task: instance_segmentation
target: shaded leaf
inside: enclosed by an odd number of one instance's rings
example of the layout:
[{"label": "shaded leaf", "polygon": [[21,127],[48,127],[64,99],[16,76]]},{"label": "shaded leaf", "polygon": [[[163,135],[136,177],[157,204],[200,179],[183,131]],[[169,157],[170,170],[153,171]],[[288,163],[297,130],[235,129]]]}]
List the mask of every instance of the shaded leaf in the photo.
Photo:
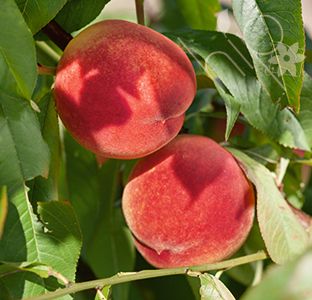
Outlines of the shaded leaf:
[{"label": "shaded leaf", "polygon": [[22,99],[9,96],[0,91],[0,184],[9,186],[17,181],[29,180],[39,175],[47,176],[49,161],[49,151],[47,146],[43,139],[41,134],[38,120],[35,113],[28,102]]},{"label": "shaded leaf", "polygon": [[36,33],[47,24],[55,17],[58,12],[65,4],[68,0],[55,0],[51,1],[41,0],[15,0],[28,26],[34,35]]},{"label": "shaded leaf", "polygon": [[222,96],[235,107],[240,104],[240,110],[251,125],[264,133],[272,139],[287,147],[297,148],[309,150],[309,146],[304,132],[300,124],[292,112],[287,109],[280,110],[279,106],[272,103],[271,99],[261,86],[256,77],[251,58],[246,47],[241,39],[233,35],[218,32],[200,31],[193,30],[167,34],[171,38],[183,46],[187,52],[189,52],[196,57],[198,56],[206,62],[203,67],[208,74],[214,81],[216,87]]},{"label": "shaded leaf", "polygon": [[223,283],[219,279],[214,276],[207,273],[200,275],[201,286],[200,290],[201,300],[235,300],[234,296],[231,293]]},{"label": "shaded leaf", "polygon": [[6,220],[8,211],[8,205],[7,190],[6,186],[4,186],[0,188],[0,240],[1,238],[3,233]]},{"label": "shaded leaf", "polygon": [[221,8],[218,0],[177,0],[177,7],[185,19],[186,23],[193,29],[212,30],[216,28],[216,14]]},{"label": "shaded leaf", "polygon": [[25,22],[14,0],[1,0],[0,21],[0,26],[1,30],[0,41],[0,74],[1,90],[11,95],[20,96],[29,99],[35,86],[37,75],[35,48],[31,33],[27,27]]},{"label": "shaded leaf", "polygon": [[38,103],[40,109],[39,120],[41,127],[41,131],[44,139],[48,144],[51,156],[49,169],[49,173],[48,178],[36,177],[33,182],[28,185],[31,186],[31,190],[29,193],[30,200],[34,202],[39,201],[45,201],[58,200],[58,183],[60,163],[61,152],[59,138],[59,130],[58,117],[56,112],[55,107],[54,101],[51,94],[47,93]]},{"label": "shaded leaf", "polygon": [[312,278],[312,252],[310,250],[296,260],[283,266],[275,266],[270,268],[266,273],[262,281],[256,286],[251,288],[243,295],[242,300],[282,300],[286,299],[297,300],[310,300],[312,295],[311,276]]},{"label": "shaded leaf", "polygon": [[87,25],[94,19],[98,16],[104,7],[110,0],[95,0],[91,1],[87,0],[76,0],[74,1],[69,1],[57,15],[56,20],[67,32],[71,32],[76,31]]},{"label": "shaded leaf", "polygon": [[305,41],[301,11],[301,0],[288,1],[286,7],[284,1],[248,0],[233,0],[233,6],[234,14],[238,22],[253,60],[257,75],[266,92],[268,92],[274,102],[278,102],[285,106],[289,105],[299,112],[300,102],[300,95],[303,79],[303,67],[304,61]]},{"label": "shaded leaf", "polygon": [[[132,271],[134,266],[134,251],[132,239],[129,231],[124,223],[119,206],[116,205],[120,190],[119,186],[122,182],[120,171],[120,162],[116,160],[107,160],[101,168],[99,167],[94,154],[86,150],[79,145],[66,133],[64,138],[66,155],[66,176],[68,199],[70,199],[77,214],[80,222],[84,238],[84,247],[82,252],[82,256],[97,277],[101,278],[113,275],[121,271]],[[129,288],[128,284],[113,287],[113,293],[118,300],[127,299]]]},{"label": "shaded leaf", "polygon": [[256,187],[257,195],[257,215],[260,229],[265,245],[272,260],[277,263],[281,264],[289,261],[301,253],[307,248],[308,242],[308,236],[304,229],[301,225],[278,189],[276,185],[273,177],[270,171],[262,165],[249,157],[245,154],[235,149],[229,149],[239,162],[245,171],[246,175]]}]

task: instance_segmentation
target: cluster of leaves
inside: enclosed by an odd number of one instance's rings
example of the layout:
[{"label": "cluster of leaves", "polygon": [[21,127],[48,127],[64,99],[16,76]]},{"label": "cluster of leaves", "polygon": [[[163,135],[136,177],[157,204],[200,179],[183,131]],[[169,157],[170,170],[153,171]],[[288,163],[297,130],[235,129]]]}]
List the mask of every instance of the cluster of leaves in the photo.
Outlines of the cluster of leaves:
[{"label": "cluster of leaves", "polygon": [[[60,128],[51,92],[53,76],[38,75],[37,64],[55,67],[62,51],[41,32],[51,20],[56,20],[62,28],[71,33],[81,29],[95,19],[109,0],[64,0],[1,0],[0,15],[0,146],[0,299],[20,299],[46,293],[71,282],[110,276],[121,271],[133,271],[150,267],[135,252],[129,231],[126,227],[120,209],[121,193],[134,162],[108,161],[100,168],[94,156],[77,144],[66,131]],[[237,255],[245,255],[265,248],[273,262],[286,265],[269,271],[261,283],[243,296],[243,300],[264,299],[282,299],[287,294],[292,299],[309,299],[312,290],[307,280],[311,274],[311,251],[293,260],[307,248],[311,238],[298,221],[287,203],[286,198],[295,206],[312,213],[312,180],[302,187],[302,165],[311,165],[312,129],[312,79],[305,71],[302,56],[306,50],[300,0],[292,1],[285,6],[285,1],[233,0],[233,12],[243,34],[244,40],[234,35],[216,31],[216,13],[222,9],[217,0],[171,0],[164,3],[164,14],[150,25],[168,31],[167,36],[183,47],[193,61],[198,77],[198,94],[187,114],[185,125],[189,132],[209,136],[215,119],[226,114],[227,118],[225,137],[229,138],[236,121],[244,124],[244,135],[230,139],[228,144],[257,190],[257,223],[254,227],[247,242]],[[190,278],[189,284],[184,277],[146,281],[139,284],[124,284],[113,288],[113,298],[117,300],[136,299],[235,299],[216,275],[200,275],[201,288],[199,293],[199,280]],[[239,296],[258,276],[264,266],[261,262],[235,268],[224,273],[221,278],[235,296]],[[294,58],[292,67],[282,62],[281,49],[287,49],[289,58]],[[77,295],[77,299],[102,298],[102,293]],[[305,157],[299,158],[291,149],[305,150]],[[73,299],[69,294],[60,299]],[[285,187],[282,193],[280,188],[283,181]]]}]

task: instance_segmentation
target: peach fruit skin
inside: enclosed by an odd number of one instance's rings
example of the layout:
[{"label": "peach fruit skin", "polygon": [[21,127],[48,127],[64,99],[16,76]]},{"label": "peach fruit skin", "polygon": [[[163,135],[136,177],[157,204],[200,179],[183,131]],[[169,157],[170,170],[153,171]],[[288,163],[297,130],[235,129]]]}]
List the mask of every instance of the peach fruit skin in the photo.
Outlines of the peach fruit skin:
[{"label": "peach fruit skin", "polygon": [[181,135],[163,148],[138,162],[134,168],[124,191],[122,202],[124,215],[127,223],[135,238],[135,243],[138,250],[148,262],[157,267],[162,268],[189,266],[217,262],[231,255],[238,250],[246,239],[253,222],[255,202],[253,188],[231,154],[209,138],[191,135]]},{"label": "peach fruit skin", "polygon": [[141,157],[153,152],[165,145],[177,135],[183,124],[185,112],[190,105],[196,93],[196,77],[191,63],[181,48],[163,35],[146,27],[125,21],[117,20],[106,20],[90,26],[71,41],[66,48],[58,66],[54,89],[54,94],[58,112],[65,126],[80,144],[102,157],[128,159]]}]

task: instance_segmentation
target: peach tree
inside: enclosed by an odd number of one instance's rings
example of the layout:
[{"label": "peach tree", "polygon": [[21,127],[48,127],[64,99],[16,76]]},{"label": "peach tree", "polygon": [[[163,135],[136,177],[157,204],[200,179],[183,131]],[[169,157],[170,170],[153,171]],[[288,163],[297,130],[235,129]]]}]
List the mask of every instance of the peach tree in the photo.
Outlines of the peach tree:
[{"label": "peach tree", "polygon": [[[40,300],[50,299],[151,300],[155,299],[248,300],[311,299],[312,254],[311,250],[312,232],[312,67],[312,41],[303,26],[301,0],[233,0],[229,8],[217,0],[179,0],[153,1],[162,4],[162,12],[156,15],[143,0],[132,0],[138,23],[115,19],[106,12],[106,6],[118,0],[26,0],[0,0],[0,300],[17,299]],[[234,34],[229,32],[235,21],[239,30]],[[228,28],[217,27],[217,16]]]}]

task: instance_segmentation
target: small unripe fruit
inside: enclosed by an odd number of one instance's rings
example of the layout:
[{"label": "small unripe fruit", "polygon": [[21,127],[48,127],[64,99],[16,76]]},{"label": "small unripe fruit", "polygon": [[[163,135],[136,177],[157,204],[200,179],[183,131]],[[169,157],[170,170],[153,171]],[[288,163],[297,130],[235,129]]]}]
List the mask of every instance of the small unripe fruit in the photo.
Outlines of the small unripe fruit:
[{"label": "small unripe fruit", "polygon": [[255,202],[253,188],[236,161],[231,154],[211,139],[205,137],[189,135],[181,135],[160,150],[146,157],[137,163],[132,172],[124,191],[122,202],[124,215],[127,223],[135,238],[135,243],[138,250],[152,265],[163,268],[195,265],[219,261],[231,255],[241,247],[247,236],[253,223]]},{"label": "small unripe fruit", "polygon": [[191,63],[181,48],[161,34],[146,27],[125,21],[115,20],[106,20],[90,26],[71,41],[66,48],[58,66],[54,90],[55,99],[58,112],[65,126],[78,142],[101,157],[129,159],[144,156],[157,150],[166,144],[177,135],[182,126],[185,112],[193,100],[196,90],[196,83],[195,74]]}]

